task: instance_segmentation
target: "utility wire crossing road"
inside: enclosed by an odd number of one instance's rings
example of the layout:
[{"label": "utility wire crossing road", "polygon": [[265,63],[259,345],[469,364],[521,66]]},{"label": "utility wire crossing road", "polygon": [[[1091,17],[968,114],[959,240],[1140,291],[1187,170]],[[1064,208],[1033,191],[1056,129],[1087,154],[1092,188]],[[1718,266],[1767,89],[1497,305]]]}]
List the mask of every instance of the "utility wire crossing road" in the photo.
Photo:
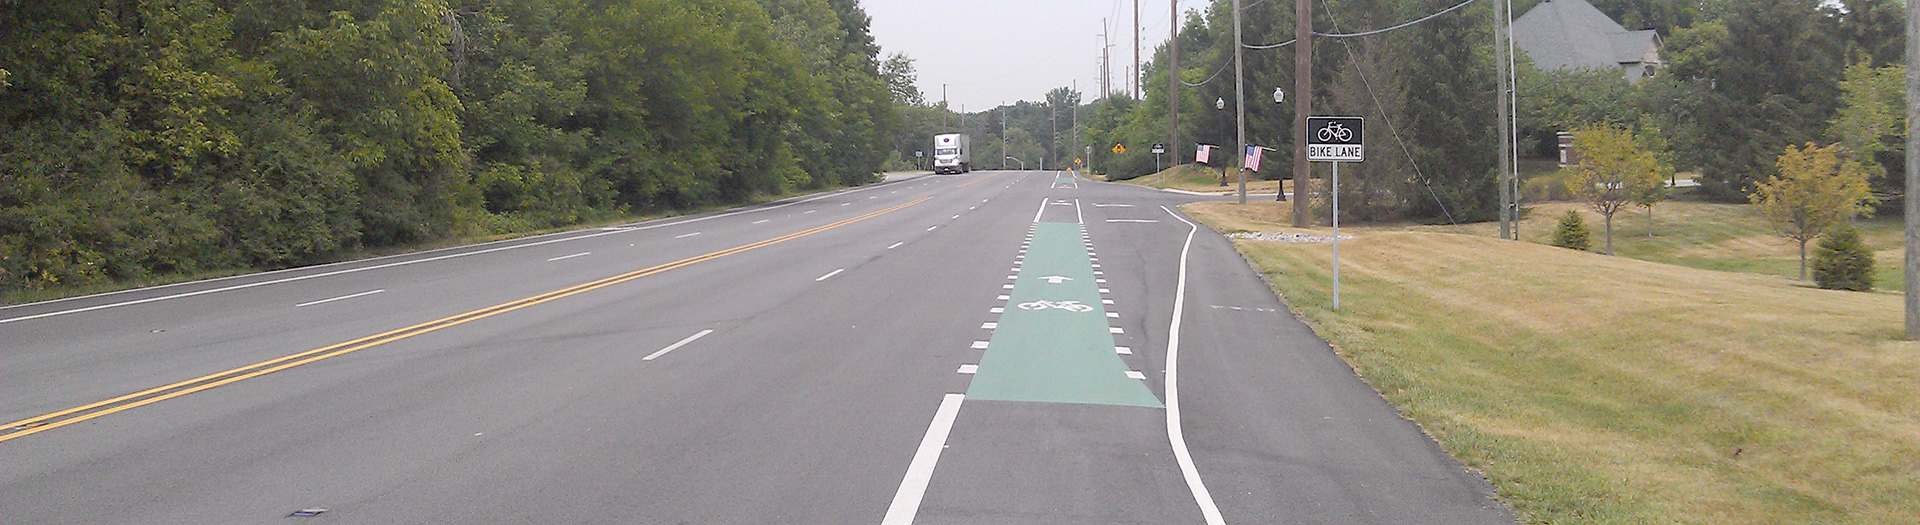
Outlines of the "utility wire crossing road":
[{"label": "utility wire crossing road", "polygon": [[301,515],[354,522],[1049,523],[1493,523],[1513,520],[1478,477],[1441,452],[1290,316],[1223,238],[1189,223],[1172,206],[1189,197],[1082,179],[1068,172],[980,172],[957,176],[928,176],[709,214],[0,309],[0,421],[0,505],[10,523],[261,522]]}]

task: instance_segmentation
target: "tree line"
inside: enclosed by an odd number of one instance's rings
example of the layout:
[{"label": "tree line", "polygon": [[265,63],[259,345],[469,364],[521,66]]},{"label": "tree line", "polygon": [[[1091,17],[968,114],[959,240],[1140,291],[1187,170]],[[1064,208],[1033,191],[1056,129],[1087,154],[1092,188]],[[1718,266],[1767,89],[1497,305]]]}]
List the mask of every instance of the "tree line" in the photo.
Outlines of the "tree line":
[{"label": "tree line", "polygon": [[[1901,100],[1904,7],[1896,0],[1591,0],[1592,4],[1630,30],[1653,29],[1661,36],[1668,66],[1653,77],[1630,83],[1619,71],[1539,71],[1519,52],[1518,114],[1522,156],[1551,157],[1556,133],[1599,124],[1631,129],[1668,168],[1698,172],[1704,195],[1725,202],[1745,202],[1759,183],[1778,173],[1775,159],[1791,145],[1840,142],[1873,173],[1874,192],[1884,200],[1903,192],[1898,174],[1903,161],[1904,109]],[[1481,2],[1397,31],[1359,38],[1316,38],[1313,48],[1313,113],[1360,115],[1369,119],[1369,160],[1342,169],[1341,208],[1357,220],[1409,219],[1430,222],[1490,220],[1497,214],[1496,78],[1493,5]],[[1231,1],[1215,0],[1207,10],[1187,12],[1179,37],[1180,70],[1171,72],[1167,45],[1160,46],[1145,67],[1146,98],[1108,97],[1081,114],[1096,165],[1120,180],[1153,172],[1154,158],[1141,145],[1168,140],[1168,76],[1177,77],[1181,144],[1169,147],[1190,162],[1193,143],[1233,144],[1236,111]],[[1259,175],[1268,179],[1290,178],[1292,103],[1274,105],[1270,94],[1279,87],[1294,101],[1292,47],[1244,50],[1248,143],[1272,147]],[[1331,0],[1315,4],[1313,26],[1320,33],[1354,33],[1392,26],[1454,6],[1459,0]],[[1244,41],[1253,46],[1292,41],[1293,2],[1250,2],[1241,10]],[[1514,2],[1516,19],[1540,0]],[[1112,143],[1127,144],[1126,154],[1109,153]]]},{"label": "tree line", "polygon": [[220,269],[281,267],[325,260],[363,249],[408,245],[461,236],[527,231],[638,214],[679,211],[804,189],[871,183],[889,151],[898,111],[858,0],[316,0],[290,3],[229,0],[0,1],[0,291],[104,282]]}]

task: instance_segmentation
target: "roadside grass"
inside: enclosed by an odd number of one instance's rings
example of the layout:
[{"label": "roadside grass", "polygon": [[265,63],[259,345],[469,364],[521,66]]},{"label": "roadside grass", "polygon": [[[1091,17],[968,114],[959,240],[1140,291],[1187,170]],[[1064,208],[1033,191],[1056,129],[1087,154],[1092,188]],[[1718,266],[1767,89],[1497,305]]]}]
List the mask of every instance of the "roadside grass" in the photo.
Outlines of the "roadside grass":
[{"label": "roadside grass", "polygon": [[0,290],[0,306],[9,306],[205,280],[293,268],[299,268],[481,243],[626,224],[701,213],[723,209],[761,204],[794,197],[845,188],[837,186],[815,190],[791,191],[776,195],[756,196],[747,202],[703,207],[698,209],[665,213],[633,214],[585,221],[572,225],[495,233],[483,233],[440,239],[407,245],[357,249],[337,254],[326,259],[286,267],[264,268],[223,268],[192,272],[151,275],[116,281],[54,286],[31,289]]},{"label": "roadside grass", "polygon": [[[1645,208],[1629,207],[1616,214],[1614,224],[1615,253],[1624,257],[1705,269],[1765,274],[1797,279],[1799,275],[1799,258],[1797,245],[1775,234],[1774,228],[1750,205],[1677,200],[1655,205],[1651,222]],[[1875,253],[1875,290],[1896,291],[1904,289],[1903,260],[1903,224],[1898,217],[1876,217],[1855,219],[1863,240]],[[1550,241],[1555,223],[1570,209],[1581,214],[1592,232],[1594,250],[1603,251],[1606,243],[1603,217],[1584,204],[1572,202],[1546,202],[1528,205],[1518,227],[1522,240],[1545,244]],[[1405,226],[1410,230],[1464,233],[1497,238],[1498,223],[1477,223],[1459,226]],[[1817,239],[1808,246],[1810,265]]]},{"label": "roadside grass", "polygon": [[[1448,233],[1401,227],[1345,229],[1355,237],[1341,243],[1343,309],[1331,310],[1330,245],[1235,241],[1277,292],[1378,391],[1464,463],[1485,473],[1503,499],[1531,523],[1910,523],[1920,510],[1920,344],[1902,341],[1900,295],[1818,290],[1775,276],[1710,270],[1500,240],[1472,232]],[[1219,230],[1291,231],[1282,205],[1205,202],[1185,205],[1186,212]],[[1550,214],[1536,210],[1533,229],[1542,234]],[[1740,239],[1750,230],[1729,226],[1719,237]],[[1731,213],[1709,205],[1691,213]]]},{"label": "roadside grass", "polygon": [[[1162,189],[1170,188],[1186,191],[1205,193],[1219,193],[1229,191],[1238,191],[1237,179],[1232,171],[1228,171],[1228,185],[1224,186],[1220,185],[1220,170],[1195,164],[1181,164],[1154,174],[1149,174],[1116,182]],[[1271,194],[1280,185],[1280,181],[1256,179],[1250,172],[1247,187],[1249,192]]]}]

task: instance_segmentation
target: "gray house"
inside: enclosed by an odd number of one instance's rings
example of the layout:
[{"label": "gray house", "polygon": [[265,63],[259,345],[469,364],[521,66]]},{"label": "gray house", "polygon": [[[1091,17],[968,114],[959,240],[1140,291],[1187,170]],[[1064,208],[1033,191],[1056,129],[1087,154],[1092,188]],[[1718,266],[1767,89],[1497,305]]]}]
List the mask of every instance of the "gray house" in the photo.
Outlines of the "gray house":
[{"label": "gray house", "polygon": [[1618,69],[1630,82],[1652,76],[1665,65],[1659,54],[1660,39],[1654,30],[1629,31],[1584,0],[1545,0],[1514,21],[1512,32],[1515,45],[1525,52],[1537,67],[1544,69]]}]

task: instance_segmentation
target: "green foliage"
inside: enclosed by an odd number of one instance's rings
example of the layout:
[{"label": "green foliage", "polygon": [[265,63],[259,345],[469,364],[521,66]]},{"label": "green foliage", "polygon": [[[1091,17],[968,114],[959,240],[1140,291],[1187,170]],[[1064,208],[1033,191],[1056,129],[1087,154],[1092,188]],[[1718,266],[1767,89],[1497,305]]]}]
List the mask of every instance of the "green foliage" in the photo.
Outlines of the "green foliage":
[{"label": "green foliage", "polygon": [[1904,168],[1906,128],[1905,115],[1906,70],[1904,66],[1871,67],[1863,61],[1848,67],[1841,83],[1842,103],[1831,123],[1826,136],[1844,147],[1851,159],[1860,163],[1867,174],[1872,190],[1884,204],[1897,207],[1899,200],[1892,197],[1904,194],[1905,183]]},{"label": "green foliage", "polygon": [[1842,68],[1842,46],[1833,20],[1816,2],[1807,0],[1744,0],[1719,4],[1719,18],[1675,32],[1667,41],[1673,76],[1704,84],[1704,91],[1692,111],[1700,126],[1701,142],[1694,154],[1701,157],[1701,189],[1711,198],[1727,201],[1742,200],[1758,182],[1774,171],[1768,160],[1784,147],[1814,140],[1825,128],[1839,101],[1838,79]]},{"label": "green foliage", "polygon": [[1650,207],[1664,197],[1662,171],[1655,155],[1643,149],[1633,133],[1627,130],[1604,125],[1582,127],[1574,131],[1573,150],[1580,162],[1570,167],[1564,180],[1568,190],[1605,218],[1608,255],[1613,254],[1613,216],[1627,204],[1639,204]]},{"label": "green foliage", "polygon": [[403,245],[462,235],[556,227],[629,213],[707,206],[800,188],[868,183],[887,156],[887,139],[897,118],[861,8],[852,0],[355,0],[328,2],[227,2],[216,0],[160,0],[149,2],[13,2],[0,20],[0,141],[0,290],[112,282],[158,274],[313,263],[361,248]]},{"label": "green foliage", "polygon": [[1870,291],[1873,286],[1873,254],[1861,241],[1858,230],[1847,224],[1841,224],[1827,230],[1817,248],[1814,263],[1814,278],[1817,286],[1824,289]]},{"label": "green foliage", "polygon": [[1800,278],[1806,279],[1806,244],[1829,228],[1857,215],[1871,213],[1872,196],[1869,191],[1864,170],[1857,161],[1849,159],[1840,145],[1822,147],[1809,143],[1802,147],[1788,147],[1777,159],[1779,174],[1759,184],[1750,198],[1781,236],[1798,243],[1801,263]]},{"label": "green foliage", "polygon": [[1577,212],[1569,210],[1557,223],[1551,245],[1581,251],[1587,251],[1591,249],[1590,233],[1581,216]]}]

